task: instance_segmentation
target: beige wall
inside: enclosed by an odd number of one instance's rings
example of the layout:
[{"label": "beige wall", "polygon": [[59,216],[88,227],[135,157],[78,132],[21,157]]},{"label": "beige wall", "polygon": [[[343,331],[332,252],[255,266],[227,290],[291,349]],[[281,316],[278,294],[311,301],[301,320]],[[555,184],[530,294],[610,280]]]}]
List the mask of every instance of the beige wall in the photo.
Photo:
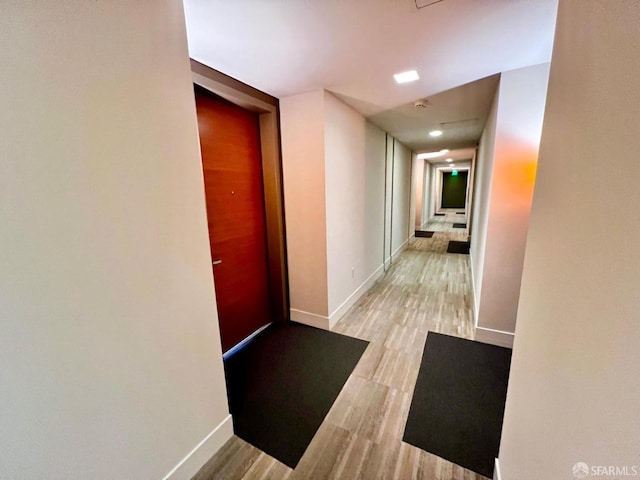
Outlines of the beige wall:
[{"label": "beige wall", "polygon": [[2,327],[0,338],[0,425],[1,477],[10,479],[163,478],[196,446],[214,432],[172,478],[188,478],[231,434],[223,372],[211,267],[195,109],[181,2],[169,1],[140,2],[24,1],[1,4],[0,59],[3,70],[0,86],[0,183],[0,316]]},{"label": "beige wall", "polygon": [[[479,167],[481,190],[478,220],[474,229],[473,267],[476,302],[476,339],[510,346],[515,325],[526,240],[548,81],[549,64],[542,64],[502,73],[495,106],[495,131],[493,147],[482,146],[480,163],[486,163]],[[491,138],[493,123],[487,121],[487,141]],[[486,162],[487,154],[492,148],[493,160]]]},{"label": "beige wall", "polygon": [[315,320],[322,322],[328,315],[326,214],[325,179],[324,110],[325,98],[322,90],[311,92],[280,99],[281,136],[283,164],[283,175],[290,299],[292,319],[302,321],[304,316],[310,322]]},{"label": "beige wall", "polygon": [[[640,164],[631,152],[639,150],[640,60],[640,3],[631,0],[611,2],[581,1],[560,1],[535,195],[531,215],[500,454],[502,480],[527,480],[573,478],[571,468],[578,461],[594,466],[640,466],[640,397],[639,298],[638,291],[640,266],[637,239],[640,234],[640,220],[632,212],[640,202],[637,180],[640,175]],[[603,171],[603,159],[612,167]],[[586,478],[619,478],[591,476]]]}]

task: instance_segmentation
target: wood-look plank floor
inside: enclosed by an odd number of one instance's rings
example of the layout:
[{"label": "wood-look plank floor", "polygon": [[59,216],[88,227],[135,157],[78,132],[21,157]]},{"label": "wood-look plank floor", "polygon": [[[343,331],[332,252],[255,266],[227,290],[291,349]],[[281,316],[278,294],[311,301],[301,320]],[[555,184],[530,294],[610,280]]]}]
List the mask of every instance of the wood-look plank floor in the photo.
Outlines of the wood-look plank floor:
[{"label": "wood-look plank floor", "polygon": [[426,480],[487,480],[480,475],[403,442],[402,438],[428,330],[468,338],[474,338],[469,255],[446,254],[448,240],[466,240],[466,230],[451,228],[454,222],[466,222],[465,215],[449,214],[432,218],[425,228],[436,232],[433,237],[412,239],[407,248],[384,275],[337,324],[333,331],[369,341],[369,345],[296,468],[293,470],[235,436],[199,471],[194,480],[277,479],[306,480],[343,479]]}]

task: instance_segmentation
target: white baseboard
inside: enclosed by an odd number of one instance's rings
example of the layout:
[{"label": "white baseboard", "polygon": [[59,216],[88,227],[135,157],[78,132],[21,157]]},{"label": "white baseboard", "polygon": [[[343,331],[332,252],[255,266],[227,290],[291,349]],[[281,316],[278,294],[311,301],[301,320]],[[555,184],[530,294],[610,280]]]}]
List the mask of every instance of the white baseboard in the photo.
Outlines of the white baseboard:
[{"label": "white baseboard", "polygon": [[329,328],[332,328],[362,296],[363,294],[367,292],[384,273],[384,265],[380,265],[345,301],[331,314],[329,316]]},{"label": "white baseboard", "polygon": [[407,246],[409,242],[409,239],[407,239],[392,253],[391,258],[391,262],[395,261],[397,257]]},{"label": "white baseboard", "polygon": [[513,349],[514,333],[478,326],[478,319],[479,307],[478,303],[479,299],[476,293],[476,275],[473,268],[473,257],[470,255],[469,261],[471,273],[471,287],[473,299],[473,313],[475,332],[475,340],[481,342]]},{"label": "white baseboard", "polygon": [[[385,257],[384,264],[384,271],[388,270],[392,264],[397,258],[397,257],[407,246],[409,242],[409,239],[408,239],[389,256]],[[415,237],[415,232],[414,235]]]},{"label": "white baseboard", "polygon": [[229,415],[214,429],[165,476],[162,480],[190,480],[197,472],[233,435],[233,427],[231,414]]},{"label": "white baseboard", "polygon": [[290,317],[292,321],[327,330],[331,330],[335,325],[360,298],[365,293],[370,289],[373,285],[384,273],[384,266],[380,265],[345,301],[328,316],[325,316],[297,309],[290,309]]},{"label": "white baseboard", "polygon": [[499,460],[498,458],[495,458],[495,464],[494,471],[493,480],[502,480],[502,476],[501,476]]},{"label": "white baseboard", "polygon": [[476,326],[475,340],[481,342],[509,348],[513,348],[514,337],[514,333],[482,327]]},{"label": "white baseboard", "polygon": [[330,329],[329,317],[320,315],[305,311],[291,308],[290,311],[290,319],[293,321],[314,327],[323,329],[328,330]]}]

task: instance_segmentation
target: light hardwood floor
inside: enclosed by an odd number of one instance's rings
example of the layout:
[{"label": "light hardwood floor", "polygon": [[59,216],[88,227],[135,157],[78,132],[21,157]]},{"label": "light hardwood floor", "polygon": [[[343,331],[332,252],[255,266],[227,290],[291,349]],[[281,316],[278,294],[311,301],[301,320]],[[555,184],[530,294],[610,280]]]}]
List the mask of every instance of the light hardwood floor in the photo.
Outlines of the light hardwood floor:
[{"label": "light hardwood floor", "polygon": [[486,480],[482,476],[403,442],[402,438],[428,330],[468,338],[474,338],[469,255],[446,254],[448,240],[466,240],[466,230],[452,228],[452,222],[466,222],[464,215],[450,214],[433,218],[425,228],[436,232],[433,237],[412,239],[407,248],[386,273],[337,324],[333,331],[366,340],[370,343],[295,470],[291,469],[235,436],[199,471],[194,480],[270,479],[309,480],[337,479],[432,480]]}]

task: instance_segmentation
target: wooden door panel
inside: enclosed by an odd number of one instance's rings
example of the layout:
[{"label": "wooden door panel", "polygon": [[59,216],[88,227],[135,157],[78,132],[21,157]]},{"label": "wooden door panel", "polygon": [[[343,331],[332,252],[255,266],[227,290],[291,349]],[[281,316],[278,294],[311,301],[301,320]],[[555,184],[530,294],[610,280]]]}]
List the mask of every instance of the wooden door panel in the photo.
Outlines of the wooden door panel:
[{"label": "wooden door panel", "polygon": [[196,99],[202,156],[209,231],[212,259],[222,259],[222,264],[214,266],[215,284],[223,351],[227,350],[271,320],[270,296],[268,278],[263,186],[260,147],[259,123],[257,114],[245,110],[196,88]]}]

